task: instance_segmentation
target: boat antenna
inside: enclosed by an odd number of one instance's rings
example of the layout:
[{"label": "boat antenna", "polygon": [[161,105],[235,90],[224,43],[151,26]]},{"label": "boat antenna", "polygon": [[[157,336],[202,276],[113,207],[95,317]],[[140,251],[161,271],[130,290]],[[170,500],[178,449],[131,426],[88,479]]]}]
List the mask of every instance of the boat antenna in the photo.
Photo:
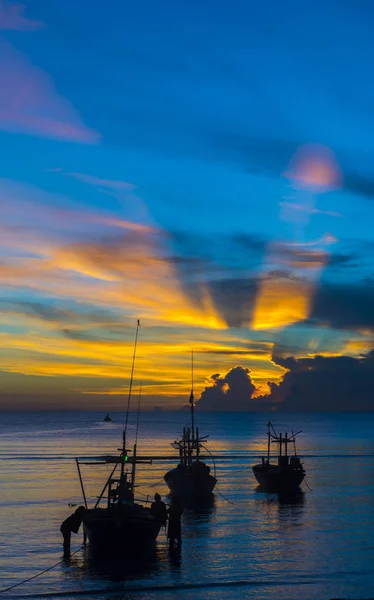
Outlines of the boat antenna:
[{"label": "boat antenna", "polygon": [[135,441],[135,445],[137,445],[138,433],[139,426],[140,408],[141,399],[142,389],[142,383],[141,381],[140,387],[138,399],[138,404],[137,419],[136,432]]},{"label": "boat antenna", "polygon": [[[130,407],[133,378],[135,361],[137,344],[138,335],[138,331],[140,326],[139,318],[137,321],[136,332],[135,336],[134,349],[132,363],[131,375],[130,379],[128,399],[126,417],[123,433],[123,438],[124,444],[125,446],[126,440],[127,429],[128,423],[129,411]],[[125,447],[124,450],[125,452]]]},{"label": "boat antenna", "polygon": [[194,412],[194,399],[193,388],[194,384],[193,371],[194,366],[193,359],[193,349],[191,352],[191,392],[189,401],[191,409],[191,422],[192,428],[191,426],[192,432],[192,440],[196,439],[195,438],[195,433]]}]

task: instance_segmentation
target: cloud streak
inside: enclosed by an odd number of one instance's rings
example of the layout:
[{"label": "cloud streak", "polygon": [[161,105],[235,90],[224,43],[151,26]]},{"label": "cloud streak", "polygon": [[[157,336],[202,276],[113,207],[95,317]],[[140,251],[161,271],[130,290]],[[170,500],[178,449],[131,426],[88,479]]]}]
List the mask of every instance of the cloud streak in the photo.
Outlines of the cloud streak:
[{"label": "cloud streak", "polygon": [[0,0],[0,30],[32,31],[40,29],[44,27],[44,24],[40,21],[28,19],[24,14],[25,10],[25,5],[16,3],[9,2],[2,0]]},{"label": "cloud streak", "polygon": [[57,91],[50,77],[39,68],[31,64],[27,58],[16,50],[4,40],[0,40],[0,78],[2,82],[0,92],[0,129],[7,132],[22,133],[64,141],[88,144],[97,144],[100,140],[100,135],[95,131],[85,126],[78,112],[67,99],[63,98]]},{"label": "cloud streak", "polygon": [[[136,223],[102,214],[39,204],[34,200],[30,205],[21,198],[23,189],[15,188],[15,201],[11,204],[7,201],[0,205],[2,216],[2,244],[9,256],[0,263],[0,278],[5,286],[21,289],[29,289],[66,298],[72,297],[87,302],[94,299],[96,304],[118,307],[126,306],[131,311],[137,311],[138,315],[161,321],[217,328],[226,327],[225,322],[216,311],[208,290],[202,282],[200,286],[200,303],[196,306],[184,292],[176,271],[174,258],[171,254],[166,232],[141,223]],[[4,190],[12,190],[12,186],[4,184]],[[25,253],[19,254],[20,246]],[[19,234],[23,233],[20,244]]]},{"label": "cloud streak", "polygon": [[98,177],[82,173],[68,172],[64,175],[72,177],[81,182],[90,185],[120,192],[123,191],[132,191],[137,187],[132,184],[122,180],[115,180],[105,179]]}]

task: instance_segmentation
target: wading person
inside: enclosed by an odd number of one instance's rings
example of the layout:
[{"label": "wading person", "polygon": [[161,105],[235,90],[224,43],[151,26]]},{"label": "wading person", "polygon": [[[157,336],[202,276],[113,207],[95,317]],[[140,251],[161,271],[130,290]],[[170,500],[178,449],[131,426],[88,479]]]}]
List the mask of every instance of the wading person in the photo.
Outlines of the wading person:
[{"label": "wading person", "polygon": [[73,514],[63,521],[60,530],[63,536],[63,545],[64,557],[66,558],[70,557],[70,553],[71,533],[78,533],[80,526],[82,522],[83,514],[85,510],[85,506],[79,506]]},{"label": "wading person", "polygon": [[168,511],[169,518],[168,525],[168,530],[167,535],[170,547],[174,546],[176,540],[179,547],[182,543],[181,534],[181,517],[183,513],[183,508],[177,499],[173,497],[172,503]]},{"label": "wading person", "polygon": [[154,501],[151,505],[151,513],[156,520],[162,525],[160,526],[165,526],[166,524],[168,514],[167,511],[166,505],[161,499],[161,497],[157,492],[154,497]]}]

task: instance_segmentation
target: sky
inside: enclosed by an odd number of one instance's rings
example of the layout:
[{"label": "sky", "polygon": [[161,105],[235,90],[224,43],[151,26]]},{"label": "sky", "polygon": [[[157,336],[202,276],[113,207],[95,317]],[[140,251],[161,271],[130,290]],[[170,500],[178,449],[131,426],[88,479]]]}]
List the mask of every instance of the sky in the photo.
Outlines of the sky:
[{"label": "sky", "polygon": [[0,1],[0,409],[122,409],[126,403],[137,318],[141,322],[134,381],[135,396],[142,381],[142,408],[178,409],[187,403],[191,388],[191,349],[194,353],[194,396],[200,410],[373,410],[374,359],[374,147],[374,81],[371,76],[373,60],[374,8],[370,0],[263,1],[207,1],[69,2],[31,0],[23,4]]}]

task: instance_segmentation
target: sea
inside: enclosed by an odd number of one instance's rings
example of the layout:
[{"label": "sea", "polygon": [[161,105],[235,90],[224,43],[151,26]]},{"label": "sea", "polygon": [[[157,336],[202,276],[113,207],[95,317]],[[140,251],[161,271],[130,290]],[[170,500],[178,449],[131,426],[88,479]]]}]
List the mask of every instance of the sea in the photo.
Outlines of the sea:
[{"label": "sea", "polygon": [[[162,529],[155,551],[141,560],[121,559],[96,563],[87,547],[82,549],[82,532],[72,536],[72,559],[62,561],[61,522],[83,503],[75,457],[93,457],[117,452],[121,444],[124,414],[112,413],[113,422],[103,422],[105,412],[7,412],[0,415],[0,590],[46,572],[3,594],[1,598],[51,598],[80,599],[115,598],[123,600],[233,600],[374,598],[374,414],[352,413],[317,414],[207,413],[197,414],[197,422],[201,435],[209,435],[206,444],[210,452],[221,457],[209,465],[216,470],[218,481],[212,505],[199,510],[185,510],[182,521],[183,544],[180,552],[168,550],[165,533]],[[292,499],[260,492],[250,468],[266,454],[266,433],[269,417],[277,431],[302,431],[298,437],[298,450],[307,473],[301,494]],[[171,445],[188,423],[188,413],[182,412],[141,412],[139,421],[138,452],[144,454],[176,454],[175,461],[139,465],[136,494],[139,501],[148,502],[157,491],[168,501],[168,491],[163,481],[163,474],[177,462],[177,453]],[[89,506],[93,505],[110,471],[110,466],[82,465],[82,474]],[[130,414],[128,438],[131,443],[136,436],[136,415]]]}]

